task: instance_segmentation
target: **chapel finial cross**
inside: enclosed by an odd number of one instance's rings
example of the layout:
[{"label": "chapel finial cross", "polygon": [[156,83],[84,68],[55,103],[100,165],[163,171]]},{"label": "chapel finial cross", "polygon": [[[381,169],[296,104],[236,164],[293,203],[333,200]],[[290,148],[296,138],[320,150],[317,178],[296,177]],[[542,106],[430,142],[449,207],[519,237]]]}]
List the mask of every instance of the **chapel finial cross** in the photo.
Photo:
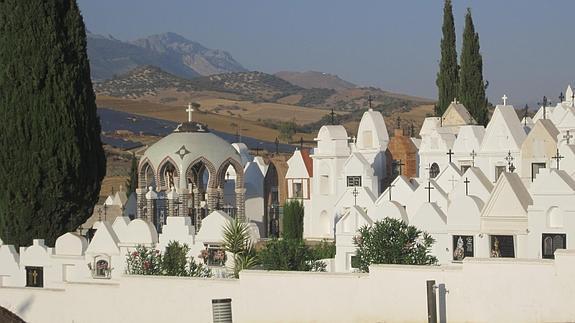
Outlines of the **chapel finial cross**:
[{"label": "chapel finial cross", "polygon": [[192,122],[192,113],[194,110],[191,103],[188,103],[188,106],[186,110],[184,111],[188,112],[188,122]]},{"label": "chapel finial cross", "polygon": [[505,93],[503,97],[502,98],[504,107],[505,106],[507,105],[507,101],[508,97],[506,95]]}]

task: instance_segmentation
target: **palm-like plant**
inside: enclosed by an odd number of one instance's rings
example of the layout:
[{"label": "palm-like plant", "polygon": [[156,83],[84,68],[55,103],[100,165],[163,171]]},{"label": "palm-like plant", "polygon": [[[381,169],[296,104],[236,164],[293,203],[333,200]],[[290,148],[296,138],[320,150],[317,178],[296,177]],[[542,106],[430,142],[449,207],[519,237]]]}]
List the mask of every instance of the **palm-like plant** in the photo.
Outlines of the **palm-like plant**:
[{"label": "palm-like plant", "polygon": [[254,246],[250,238],[248,223],[236,219],[229,222],[223,229],[224,250],[233,254],[233,261],[234,263],[233,268],[234,277],[238,278],[240,270],[251,268],[258,264]]}]

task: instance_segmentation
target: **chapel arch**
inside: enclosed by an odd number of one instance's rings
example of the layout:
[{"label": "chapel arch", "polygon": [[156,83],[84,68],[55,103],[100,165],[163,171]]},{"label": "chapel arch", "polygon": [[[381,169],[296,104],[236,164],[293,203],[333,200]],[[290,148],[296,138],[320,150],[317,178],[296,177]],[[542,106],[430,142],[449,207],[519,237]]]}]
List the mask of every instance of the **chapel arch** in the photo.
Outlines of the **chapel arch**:
[{"label": "chapel arch", "polygon": [[245,220],[245,195],[244,172],[242,164],[233,158],[227,158],[221,165],[217,172],[215,185],[218,189],[212,197],[208,196],[208,203],[214,207],[212,208],[219,208],[223,207],[223,188],[225,184],[228,171],[230,167],[236,172],[235,185],[235,209],[236,215],[235,217],[241,220]]},{"label": "chapel arch", "polygon": [[169,191],[173,185],[173,187],[178,186],[179,171],[175,163],[172,158],[168,156],[160,163],[157,173],[158,183],[157,191]]},{"label": "chapel arch", "polygon": [[146,158],[140,164],[138,172],[138,188],[147,188],[151,186],[154,187],[156,186],[156,175],[153,166],[150,161]]},{"label": "chapel arch", "polygon": [[267,229],[266,236],[279,233],[279,179],[277,170],[273,162],[270,161],[264,180],[264,227]]}]

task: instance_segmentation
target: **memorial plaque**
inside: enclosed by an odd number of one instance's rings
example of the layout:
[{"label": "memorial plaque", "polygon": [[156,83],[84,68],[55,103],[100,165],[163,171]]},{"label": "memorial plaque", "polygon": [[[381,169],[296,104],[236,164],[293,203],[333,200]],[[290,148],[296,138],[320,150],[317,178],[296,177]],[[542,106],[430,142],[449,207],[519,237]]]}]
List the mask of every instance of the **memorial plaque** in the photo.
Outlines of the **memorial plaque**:
[{"label": "memorial plaque", "polygon": [[467,257],[474,257],[474,237],[469,235],[453,235],[453,261],[460,261]]},{"label": "memorial plaque", "polygon": [[494,258],[502,257],[503,258],[515,258],[514,245],[514,236],[510,235],[492,235],[490,238],[490,256]]},{"label": "memorial plaque", "polygon": [[42,288],[43,286],[43,267],[37,267],[27,266],[25,267],[26,273],[26,287],[35,287]]}]

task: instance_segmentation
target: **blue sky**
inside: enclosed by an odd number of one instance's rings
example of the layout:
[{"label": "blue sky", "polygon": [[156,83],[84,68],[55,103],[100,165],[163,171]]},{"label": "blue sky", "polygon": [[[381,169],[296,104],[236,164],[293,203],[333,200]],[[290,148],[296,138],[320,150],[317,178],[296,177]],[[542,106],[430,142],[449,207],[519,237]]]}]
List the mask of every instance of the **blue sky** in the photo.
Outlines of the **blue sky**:
[{"label": "blue sky", "polygon": [[[345,79],[361,85],[372,85],[388,90],[432,98],[436,97],[435,80],[438,66],[443,4],[442,0],[417,0],[385,1],[293,0],[285,1],[263,0],[224,1],[220,0],[198,1],[170,0],[78,0],[87,26],[93,32],[106,35],[110,34],[121,40],[132,40],[152,34],[172,31],[212,48],[224,49],[232,54],[235,59],[249,69],[272,73],[283,70],[314,70],[336,74]],[[575,0],[454,0],[454,13],[459,47],[466,8],[471,6],[476,29],[479,33],[484,63],[484,78],[490,82],[488,94],[492,102],[498,103],[504,92],[510,98],[508,102],[517,106],[537,102],[545,94],[554,102],[567,85],[575,81],[575,36],[572,22],[575,17]]]}]

